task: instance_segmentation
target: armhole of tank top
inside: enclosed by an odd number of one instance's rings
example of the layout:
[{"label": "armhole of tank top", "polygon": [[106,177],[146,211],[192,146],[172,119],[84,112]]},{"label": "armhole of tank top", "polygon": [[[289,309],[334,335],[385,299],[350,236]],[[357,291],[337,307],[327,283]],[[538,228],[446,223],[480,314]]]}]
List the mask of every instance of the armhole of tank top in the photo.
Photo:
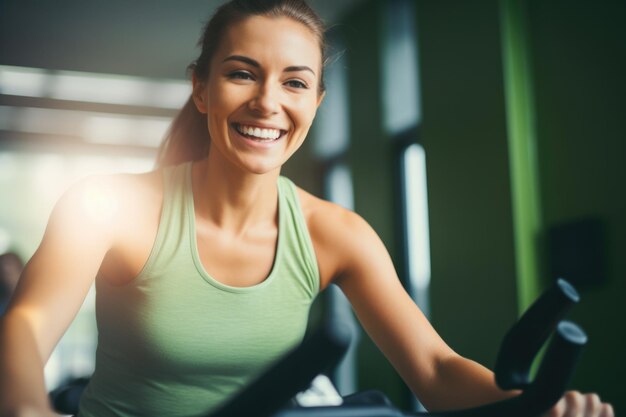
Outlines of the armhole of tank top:
[{"label": "armhole of tank top", "polygon": [[149,254],[144,265],[140,271],[131,282],[136,282],[144,279],[148,275],[156,260],[163,244],[165,229],[165,221],[169,216],[171,204],[170,197],[171,197],[173,176],[175,175],[175,170],[176,166],[170,166],[163,168],[162,178],[163,192],[163,197],[161,207],[161,212],[159,218],[159,223],[157,227],[157,232]]},{"label": "armhole of tank top", "polygon": [[280,177],[285,187],[291,195],[296,206],[297,212],[295,217],[299,227],[303,232],[307,254],[306,261],[312,272],[312,276],[309,277],[311,281],[313,293],[314,296],[319,293],[321,276],[320,275],[318,261],[317,257],[304,215],[296,185],[288,177]]}]

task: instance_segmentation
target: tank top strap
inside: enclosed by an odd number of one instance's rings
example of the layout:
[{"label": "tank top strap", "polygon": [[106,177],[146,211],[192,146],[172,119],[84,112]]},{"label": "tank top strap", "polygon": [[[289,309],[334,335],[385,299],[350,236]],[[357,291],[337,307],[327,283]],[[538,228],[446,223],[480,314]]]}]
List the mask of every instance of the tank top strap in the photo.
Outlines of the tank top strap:
[{"label": "tank top strap", "polygon": [[281,200],[280,207],[285,210],[284,217],[283,228],[280,232],[280,239],[284,240],[285,248],[283,261],[286,267],[292,266],[299,273],[294,273],[293,277],[301,281],[300,283],[310,292],[309,295],[313,298],[319,293],[320,279],[318,265],[312,242],[304,216],[295,184],[288,178],[280,176],[278,180],[278,193]]},{"label": "tank top strap", "polygon": [[189,232],[185,214],[187,193],[188,183],[187,179],[191,166],[191,161],[180,165],[164,167],[163,172],[163,199],[160,219],[157,233],[151,253],[142,271],[137,278],[140,279],[154,269],[164,269],[176,258],[181,248],[188,240]]}]

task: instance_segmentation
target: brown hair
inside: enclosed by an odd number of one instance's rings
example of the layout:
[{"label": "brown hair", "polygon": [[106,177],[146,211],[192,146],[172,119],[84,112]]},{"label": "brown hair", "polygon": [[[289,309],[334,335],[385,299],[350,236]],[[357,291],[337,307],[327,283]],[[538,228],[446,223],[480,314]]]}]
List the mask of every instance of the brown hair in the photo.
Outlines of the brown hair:
[{"label": "brown hair", "polygon": [[[206,81],[208,77],[210,62],[217,49],[224,34],[229,26],[253,16],[287,17],[303,24],[315,35],[319,42],[323,66],[326,60],[325,28],[321,19],[308,5],[304,0],[233,0],[218,8],[216,12],[206,25],[202,37],[198,43],[202,48],[200,55],[188,68],[199,81]],[[186,161],[203,159],[209,153],[210,139],[205,116],[197,110],[193,101],[190,97],[172,123],[159,149],[157,159],[157,166],[175,165]],[[319,85],[319,94],[325,91],[322,68]]]}]

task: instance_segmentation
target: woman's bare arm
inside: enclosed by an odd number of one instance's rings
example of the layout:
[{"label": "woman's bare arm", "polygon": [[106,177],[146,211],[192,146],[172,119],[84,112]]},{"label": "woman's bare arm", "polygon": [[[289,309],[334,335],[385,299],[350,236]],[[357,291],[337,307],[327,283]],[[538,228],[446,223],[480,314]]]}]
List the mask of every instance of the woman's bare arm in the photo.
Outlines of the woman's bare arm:
[{"label": "woman's bare arm", "polygon": [[[52,351],[80,308],[104,257],[111,245],[114,231],[115,208],[109,203],[114,200],[112,190],[104,178],[92,178],[76,185],[61,198],[53,210],[45,233],[39,248],[27,264],[10,305],[0,324],[0,415],[44,415],[50,412],[44,381],[43,368]],[[36,414],[27,414],[24,410],[36,410]]]},{"label": "woman's bare arm", "polygon": [[335,281],[349,299],[359,320],[366,331],[389,360],[411,389],[429,410],[463,408],[489,402],[511,395],[497,388],[491,372],[482,366],[458,355],[443,341],[401,285],[389,254],[378,236],[364,220],[354,213],[338,208],[329,208],[337,212],[319,224],[315,233],[322,234],[321,227],[334,236],[332,240],[333,250],[343,262],[337,268]]},{"label": "woman's bare arm", "polygon": [[[493,373],[485,367],[454,352],[440,337],[401,285],[389,254],[378,236],[366,222],[356,214],[335,206],[326,205],[309,223],[320,262],[320,271],[324,272],[331,259],[340,259],[339,263],[331,268],[335,283],[339,285],[350,301],[359,320],[366,331],[392,364],[407,384],[429,410],[446,410],[467,408],[496,401],[517,395],[517,391],[503,391],[496,385]],[[613,417],[613,411],[610,405],[601,403],[597,395],[572,392],[567,393],[546,416],[557,417],[569,415]]]}]

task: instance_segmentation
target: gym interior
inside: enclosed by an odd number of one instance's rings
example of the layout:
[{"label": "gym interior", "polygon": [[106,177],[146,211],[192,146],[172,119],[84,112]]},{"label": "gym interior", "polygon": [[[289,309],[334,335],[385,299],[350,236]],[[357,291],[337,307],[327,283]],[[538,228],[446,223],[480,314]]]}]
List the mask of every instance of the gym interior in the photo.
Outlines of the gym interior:
[{"label": "gym interior", "polygon": [[[579,289],[582,300],[569,315],[590,337],[570,385],[576,390],[597,392],[617,410],[626,410],[624,345],[626,338],[622,295],[626,294],[626,91],[626,2],[614,0],[479,0],[471,1],[449,0],[311,0],[329,26],[330,57],[326,70],[327,95],[304,145],[282,172],[307,191],[353,209],[367,220],[380,235],[391,254],[403,284],[445,340],[459,353],[492,368],[503,334],[541,292],[561,276]],[[26,262],[40,241],[53,204],[68,186],[87,175],[115,172],[143,172],[152,169],[160,138],[191,90],[186,67],[196,55],[195,44],[205,20],[220,1],[185,0],[83,2],[74,0],[3,0],[0,9],[0,253],[13,252]],[[341,392],[379,388],[400,408],[412,408],[414,400],[393,368],[353,320],[357,340],[335,378]],[[92,293],[46,366],[46,381],[51,389],[69,377],[88,375],[92,371],[96,338]],[[329,291],[320,301],[322,307],[350,317],[350,310],[339,292]]]}]

